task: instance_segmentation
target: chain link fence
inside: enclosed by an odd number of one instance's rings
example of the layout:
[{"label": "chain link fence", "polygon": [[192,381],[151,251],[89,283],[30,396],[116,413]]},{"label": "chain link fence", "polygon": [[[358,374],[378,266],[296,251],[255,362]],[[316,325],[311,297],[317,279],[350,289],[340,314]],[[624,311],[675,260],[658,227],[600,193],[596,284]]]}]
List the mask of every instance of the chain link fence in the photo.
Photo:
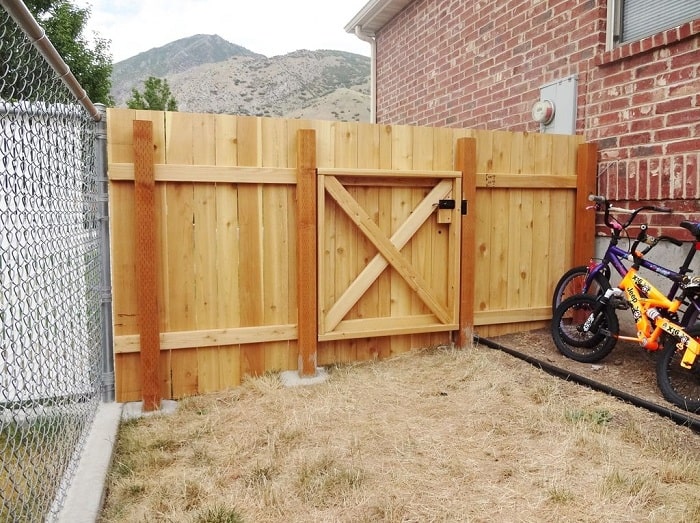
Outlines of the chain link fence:
[{"label": "chain link fence", "polygon": [[16,522],[53,520],[59,512],[100,401],[103,373],[104,239],[102,233],[102,186],[96,159],[99,125],[80,103],[3,5],[0,11],[0,485],[0,521]]}]

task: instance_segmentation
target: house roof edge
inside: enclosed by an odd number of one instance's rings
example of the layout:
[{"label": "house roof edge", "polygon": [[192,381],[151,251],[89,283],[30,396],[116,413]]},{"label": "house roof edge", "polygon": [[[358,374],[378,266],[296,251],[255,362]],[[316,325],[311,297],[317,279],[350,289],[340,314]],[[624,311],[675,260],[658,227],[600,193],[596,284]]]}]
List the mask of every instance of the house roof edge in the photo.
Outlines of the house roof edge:
[{"label": "house roof edge", "polygon": [[347,33],[355,33],[355,29],[359,26],[363,33],[373,36],[398,14],[402,10],[414,0],[371,0],[344,26]]}]

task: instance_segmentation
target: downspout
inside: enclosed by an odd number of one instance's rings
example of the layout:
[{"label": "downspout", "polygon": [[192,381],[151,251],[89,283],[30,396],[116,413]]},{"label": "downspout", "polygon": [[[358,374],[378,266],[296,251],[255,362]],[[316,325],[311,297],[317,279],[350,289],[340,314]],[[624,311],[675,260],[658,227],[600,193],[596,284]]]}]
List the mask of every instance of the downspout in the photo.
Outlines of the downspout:
[{"label": "downspout", "polygon": [[363,32],[362,27],[359,25],[355,27],[355,35],[360,39],[371,44],[371,65],[370,88],[370,123],[376,123],[376,43],[375,39],[372,35]]}]

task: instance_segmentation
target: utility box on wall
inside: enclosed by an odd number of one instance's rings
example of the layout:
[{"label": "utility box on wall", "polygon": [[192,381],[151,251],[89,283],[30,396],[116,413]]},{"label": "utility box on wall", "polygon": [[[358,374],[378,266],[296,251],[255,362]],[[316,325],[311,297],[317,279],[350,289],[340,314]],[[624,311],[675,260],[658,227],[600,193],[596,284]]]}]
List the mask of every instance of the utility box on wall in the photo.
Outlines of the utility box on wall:
[{"label": "utility box on wall", "polygon": [[532,113],[533,119],[540,124],[540,131],[543,133],[575,135],[576,124],[577,77],[574,75],[545,85],[540,88],[540,100],[533,106]]}]

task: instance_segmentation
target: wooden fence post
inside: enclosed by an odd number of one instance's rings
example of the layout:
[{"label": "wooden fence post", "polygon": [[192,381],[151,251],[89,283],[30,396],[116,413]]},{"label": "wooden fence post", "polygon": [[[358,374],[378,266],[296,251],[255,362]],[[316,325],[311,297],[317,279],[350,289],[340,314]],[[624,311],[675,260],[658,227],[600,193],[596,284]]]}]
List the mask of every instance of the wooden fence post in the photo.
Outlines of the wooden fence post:
[{"label": "wooden fence post", "polygon": [[299,374],[303,377],[315,376],[317,365],[318,323],[317,268],[317,184],[316,161],[316,139],[315,130],[301,128],[297,133],[297,183],[296,192],[298,231],[297,236],[297,270]]},{"label": "wooden fence post", "polygon": [[140,341],[141,385],[144,411],[152,411],[160,408],[160,386],[159,371],[160,343],[156,256],[156,231],[153,126],[152,122],[135,120],[133,126],[135,220],[136,276],[137,311]]},{"label": "wooden fence post", "polygon": [[460,256],[459,309],[459,332],[457,341],[458,347],[465,348],[469,346],[472,339],[474,323],[474,292],[475,270],[476,237],[475,233],[476,219],[475,209],[476,189],[476,138],[458,138],[456,146],[456,170],[462,172],[462,198],[465,202],[467,213],[462,215],[461,229]]},{"label": "wooden fence post", "polygon": [[593,204],[588,200],[588,196],[595,193],[596,189],[597,165],[597,145],[593,143],[583,143],[578,146],[577,153],[577,189],[576,198],[573,266],[586,265],[594,254],[595,248],[595,213],[586,208]]}]

